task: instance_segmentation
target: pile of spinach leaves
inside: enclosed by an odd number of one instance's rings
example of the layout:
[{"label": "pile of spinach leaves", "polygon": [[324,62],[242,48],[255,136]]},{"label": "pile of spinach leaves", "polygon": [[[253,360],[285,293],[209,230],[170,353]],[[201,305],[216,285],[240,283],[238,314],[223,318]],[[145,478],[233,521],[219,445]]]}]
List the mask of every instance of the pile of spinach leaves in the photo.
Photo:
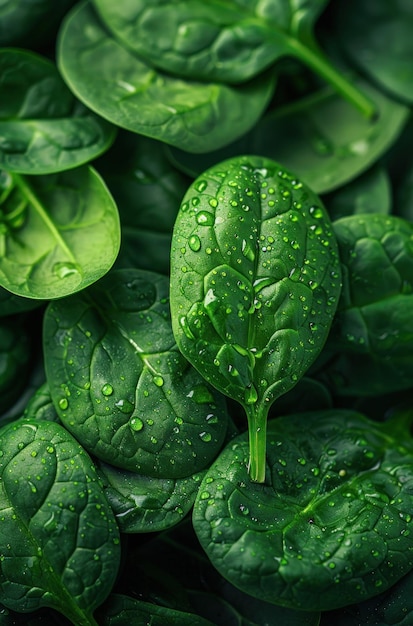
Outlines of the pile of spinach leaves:
[{"label": "pile of spinach leaves", "polygon": [[413,621],[413,400],[413,236],[412,11],[408,2],[300,0],[122,0],[42,1],[4,0],[0,14],[0,625],[120,626],[126,624],[338,626],[408,626]]}]

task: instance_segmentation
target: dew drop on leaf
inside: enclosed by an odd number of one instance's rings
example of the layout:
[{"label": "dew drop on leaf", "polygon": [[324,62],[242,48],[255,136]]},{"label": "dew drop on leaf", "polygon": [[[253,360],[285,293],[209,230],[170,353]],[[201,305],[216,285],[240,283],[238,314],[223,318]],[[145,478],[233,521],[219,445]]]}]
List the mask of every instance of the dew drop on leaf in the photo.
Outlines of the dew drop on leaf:
[{"label": "dew drop on leaf", "polygon": [[132,418],[129,423],[130,427],[133,431],[138,432],[142,430],[144,426],[144,425],[143,421],[139,418]]},{"label": "dew drop on leaf", "polygon": [[156,386],[161,387],[164,385],[164,380],[161,375],[156,375],[153,377],[153,381]]},{"label": "dew drop on leaf", "polygon": [[210,226],[214,225],[214,215],[207,211],[200,211],[197,216],[196,220],[199,225]]},{"label": "dew drop on leaf", "polygon": [[204,431],[199,434],[200,439],[204,442],[210,442],[212,439],[212,435],[208,432]]},{"label": "dew drop on leaf", "polygon": [[67,278],[68,276],[72,276],[77,274],[79,277],[79,281],[81,278],[81,268],[77,264],[69,262],[56,262],[53,266],[52,270],[55,275],[56,276],[61,279]]},{"label": "dew drop on leaf", "polygon": [[134,406],[131,402],[126,399],[121,399],[115,403],[115,406],[123,413],[128,414],[133,412]]},{"label": "dew drop on leaf", "polygon": [[103,395],[105,396],[109,396],[113,394],[114,390],[112,386],[108,383],[104,384],[101,390]]},{"label": "dew drop on leaf", "polygon": [[62,410],[66,410],[68,407],[68,400],[65,398],[61,398],[58,403],[60,409]]},{"label": "dew drop on leaf", "polygon": [[195,252],[199,251],[201,247],[201,242],[200,238],[196,235],[192,235],[189,239],[188,244],[191,250]]}]

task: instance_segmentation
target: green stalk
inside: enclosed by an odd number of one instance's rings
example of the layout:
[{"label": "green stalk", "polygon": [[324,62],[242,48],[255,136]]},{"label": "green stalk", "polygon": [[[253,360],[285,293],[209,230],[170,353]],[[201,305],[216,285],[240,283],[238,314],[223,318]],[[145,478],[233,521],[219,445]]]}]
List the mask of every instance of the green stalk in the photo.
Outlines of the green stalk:
[{"label": "green stalk", "polygon": [[308,47],[296,39],[292,38],[289,41],[289,45],[296,57],[333,87],[340,95],[354,106],[367,118],[372,120],[376,117],[378,112],[376,106],[372,100],[352,83],[347,80],[330,62],[320,49]]},{"label": "green stalk", "polygon": [[248,422],[249,442],[249,458],[248,469],[251,480],[258,483],[265,483],[266,463],[267,416],[268,412],[267,408],[262,405],[255,403],[246,406],[246,410]]}]

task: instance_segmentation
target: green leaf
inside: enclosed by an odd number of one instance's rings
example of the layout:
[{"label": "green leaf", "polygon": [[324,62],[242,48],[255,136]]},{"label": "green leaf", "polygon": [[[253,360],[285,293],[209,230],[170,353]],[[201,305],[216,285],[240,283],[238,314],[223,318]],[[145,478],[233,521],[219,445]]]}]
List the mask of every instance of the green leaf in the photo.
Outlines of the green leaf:
[{"label": "green leaf", "polygon": [[178,479],[166,478],[154,478],[125,470],[121,470],[105,463],[98,464],[106,496],[114,512],[121,531],[125,533],[144,533],[161,531],[171,527],[180,522],[193,506],[202,476],[202,473]]},{"label": "green leaf", "polygon": [[411,388],[413,377],[411,315],[413,304],[413,225],[400,217],[375,214],[344,217],[332,224],[337,238],[340,256],[343,266],[343,286],[341,300],[326,348],[331,357],[325,369],[319,376],[336,394],[366,396]]},{"label": "green leaf", "polygon": [[0,537],[0,601],[9,609],[26,612],[45,606],[51,607],[62,613],[75,624],[81,626],[97,626],[91,614],[105,599],[111,590],[116,576],[120,557],[118,529],[112,513],[97,479],[93,463],[73,437],[59,425],[50,422],[21,420],[0,430],[0,510],[2,530]]},{"label": "green leaf", "polygon": [[109,34],[94,12],[91,3],[81,3],[67,16],[60,34],[58,52],[58,63],[63,76],[74,93],[89,107],[103,117],[122,128],[160,140],[192,152],[205,152],[225,145],[250,130],[265,109],[274,91],[274,75],[263,76],[240,87],[232,87],[220,84],[185,80],[156,70],[123,46]]},{"label": "green leaf", "polygon": [[47,382],[44,382],[32,395],[27,404],[24,410],[24,418],[29,419],[57,422],[60,423],[57,413],[52,401],[50,391]]},{"label": "green leaf", "polygon": [[53,63],[47,59],[27,50],[13,49],[2,49],[0,53],[0,88],[2,96],[0,107],[0,168],[10,171],[25,174],[48,174],[77,167],[88,162],[109,148],[115,136],[115,128],[91,112],[76,100],[63,81]]},{"label": "green leaf", "polygon": [[202,174],[189,188],[183,200],[174,229],[171,254],[171,305],[173,329],[180,350],[205,378],[224,393],[243,405],[248,415],[251,443],[251,476],[255,480],[263,481],[266,415],[272,402],[295,385],[319,353],[327,336],[340,293],[340,269],[336,243],[329,219],[318,197],[294,175],[275,162],[265,158],[244,156],[219,163]]},{"label": "green leaf", "polygon": [[92,0],[107,27],[122,44],[154,66],[178,76],[236,84],[254,77],[282,57],[295,57],[316,72],[369,117],[374,113],[374,108],[365,96],[336,70],[315,43],[312,33],[313,24],[328,0],[317,0],[292,2],[288,0],[262,3],[257,0],[210,0],[206,3],[201,0],[172,0],[166,1],[124,0],[114,3],[109,0]]},{"label": "green leaf", "polygon": [[114,263],[120,244],[120,228],[117,208],[103,181],[94,169],[87,165],[74,170],[50,175],[29,177],[16,174],[6,174],[1,177],[0,199],[2,212],[0,216],[0,284],[9,291],[21,296],[38,299],[48,299],[62,297],[84,288],[104,275]]},{"label": "green leaf", "polygon": [[351,410],[335,410],[286,415],[270,422],[268,433],[266,484],[258,485],[249,480],[247,471],[248,443],[246,434],[240,436],[228,445],[204,476],[194,507],[193,522],[196,533],[211,562],[225,578],[245,592],[274,604],[302,610],[329,610],[370,598],[390,587],[413,567],[413,548],[411,538],[412,511],[413,445],[409,430],[413,414],[402,414],[381,425]]},{"label": "green leaf", "polygon": [[113,594],[103,608],[100,621],[101,626],[130,626],[131,623],[135,626],[146,626],[149,624],[152,626],[181,626],[213,626],[212,622],[194,614],[156,605],[123,595],[119,594]]},{"label": "green leaf", "polygon": [[68,298],[50,303],[45,313],[44,326],[44,353],[46,373],[52,399],[60,419],[84,446],[100,459],[121,468],[159,478],[183,478],[197,473],[212,461],[223,444],[228,422],[224,398],[204,381],[178,350],[172,331],[169,307],[169,282],[167,277],[150,272],[131,269],[113,271],[87,290]]},{"label": "green leaf", "polygon": [[[352,0],[343,0],[338,4],[335,16],[339,40],[345,52],[352,62],[376,82],[397,97],[412,103],[413,99],[413,69],[411,61],[413,54],[413,41],[411,35],[413,27],[413,14],[410,0],[399,0],[395,3],[390,0],[368,0],[362,3]],[[393,45],[383,45],[383,42],[389,42]]]},{"label": "green leaf", "polygon": [[256,154],[276,160],[292,170],[316,193],[326,193],[347,183],[371,166],[386,152],[399,136],[409,117],[409,108],[394,101],[358,77],[355,82],[362,87],[375,103],[378,113],[374,120],[366,120],[350,105],[328,88],[275,109],[260,120],[250,133],[223,149],[207,155],[190,155],[179,149],[171,149],[173,162],[185,172],[197,177],[206,168],[228,157],[245,154]]}]

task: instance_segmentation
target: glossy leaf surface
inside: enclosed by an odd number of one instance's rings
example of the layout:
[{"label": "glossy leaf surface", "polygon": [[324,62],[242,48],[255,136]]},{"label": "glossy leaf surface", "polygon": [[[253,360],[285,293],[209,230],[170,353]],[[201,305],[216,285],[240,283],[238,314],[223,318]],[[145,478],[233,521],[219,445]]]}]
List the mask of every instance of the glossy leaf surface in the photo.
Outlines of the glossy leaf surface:
[{"label": "glossy leaf surface", "polygon": [[295,3],[288,1],[260,3],[256,0],[209,0],[208,4],[200,0],[169,0],[161,2],[157,0],[122,0],[115,4],[109,0],[92,0],[108,28],[129,48],[152,64],[170,73],[188,77],[234,83],[248,80],[265,69],[280,57],[289,54],[305,56],[305,46],[301,46],[298,40],[309,36],[314,22],[326,4],[327,0],[300,1]]},{"label": "glossy leaf surface", "polygon": [[413,367],[411,353],[413,342],[411,327],[413,300],[413,224],[401,218],[376,214],[367,214],[343,218],[333,223],[343,266],[343,289],[338,311],[326,348],[333,356],[321,378],[339,395],[373,395],[412,387]]},{"label": "glossy leaf surface", "polygon": [[0,537],[1,568],[0,573],[0,601],[10,609],[27,612],[46,606],[54,608],[80,626],[92,626],[96,624],[92,616],[93,611],[105,600],[114,582],[119,562],[119,533],[114,517],[101,488],[92,462],[85,452],[67,431],[60,426],[48,421],[19,421],[0,430],[0,448],[2,452],[0,460],[0,511],[2,530]]},{"label": "glossy leaf surface", "polygon": [[108,149],[114,138],[115,128],[94,114],[75,99],[61,78],[54,64],[46,58],[28,51],[17,49],[0,49],[0,87],[2,95],[0,107],[0,169],[26,174],[48,174],[74,168],[86,163]]},{"label": "glossy leaf surface", "polygon": [[29,177],[17,174],[5,174],[1,178],[0,199],[2,212],[0,228],[0,284],[11,292],[24,297],[43,299],[62,297],[84,288],[104,275],[114,263],[120,244],[120,228],[117,208],[112,197],[103,181],[94,169],[87,165],[77,169],[50,175]]},{"label": "glossy leaf surface", "polygon": [[[274,81],[273,76],[262,77],[241,87],[230,87],[222,84],[191,81],[160,72],[145,63],[141,58],[124,47],[109,34],[94,12],[90,3],[83,3],[70,13],[61,32],[58,58],[60,70],[73,92],[89,107],[103,117],[122,128],[160,140],[166,143],[179,146],[191,152],[205,152],[225,145],[249,130],[264,111],[273,93]],[[97,65],[100,69],[99,74],[94,70]]]},{"label": "glossy leaf surface", "polygon": [[47,308],[44,325],[44,345],[46,373],[52,399],[61,420],[80,442],[98,458],[118,467],[155,477],[176,478],[190,476],[201,470],[215,457],[223,443],[227,426],[227,416],[224,398],[205,382],[179,351],[172,333],[169,306],[169,281],[165,276],[149,272],[127,269],[113,271],[89,289],[64,300],[54,301]]},{"label": "glossy leaf surface", "polygon": [[367,120],[348,103],[328,88],[295,102],[293,106],[279,107],[262,118],[253,129],[239,140],[219,151],[206,155],[190,155],[179,149],[171,149],[174,162],[189,174],[196,176],[215,163],[230,157],[245,154],[257,154],[277,161],[293,171],[316,193],[327,193],[349,182],[376,162],[396,140],[402,131],[409,117],[409,108],[393,100],[361,79],[356,82],[370,95],[376,106],[379,115],[373,120]]},{"label": "glossy leaf surface", "polygon": [[[336,15],[338,27],[337,32],[341,43],[346,53],[352,61],[356,65],[376,82],[397,97],[412,103],[413,99],[413,69],[411,61],[413,54],[413,41],[411,35],[413,27],[413,12],[410,0],[398,0],[394,2],[390,0],[368,0],[361,3],[354,0],[342,0],[338,5]],[[382,43],[387,42],[391,48],[390,54],[387,46]]]},{"label": "glossy leaf surface", "polygon": [[99,468],[106,496],[114,512],[121,531],[127,533],[144,533],[161,531],[171,527],[180,522],[193,506],[203,473],[199,473],[185,478],[176,479],[164,478],[155,478],[117,468],[105,463],[100,463]]},{"label": "glossy leaf surface", "polygon": [[52,0],[37,0],[34,4],[32,0],[2,0],[0,11],[0,46],[29,46],[42,45],[55,37],[57,28],[62,17],[67,10],[74,4],[76,0],[59,0],[58,5]]},{"label": "glossy leaf surface", "polygon": [[340,269],[335,240],[328,217],[318,197],[290,172],[269,159],[245,156],[220,163],[203,173],[189,188],[183,200],[174,229],[171,256],[171,307],[174,332],[180,349],[209,382],[245,407],[249,416],[251,437],[259,437],[261,441],[257,446],[262,450],[265,437],[266,413],[274,400],[294,386],[319,353],[327,336],[340,293]]},{"label": "glossy leaf surface", "polygon": [[206,473],[194,506],[193,524],[199,539],[213,565],[233,584],[250,594],[270,602],[297,609],[314,610],[329,610],[372,597],[390,587],[413,567],[413,549],[410,536],[413,504],[410,485],[412,480],[413,442],[409,432],[411,416],[402,414],[385,424],[374,422],[353,411],[335,409],[330,411],[292,414],[271,421],[268,432],[266,483],[258,486],[249,481],[247,472],[248,442],[245,434],[232,441]]}]

